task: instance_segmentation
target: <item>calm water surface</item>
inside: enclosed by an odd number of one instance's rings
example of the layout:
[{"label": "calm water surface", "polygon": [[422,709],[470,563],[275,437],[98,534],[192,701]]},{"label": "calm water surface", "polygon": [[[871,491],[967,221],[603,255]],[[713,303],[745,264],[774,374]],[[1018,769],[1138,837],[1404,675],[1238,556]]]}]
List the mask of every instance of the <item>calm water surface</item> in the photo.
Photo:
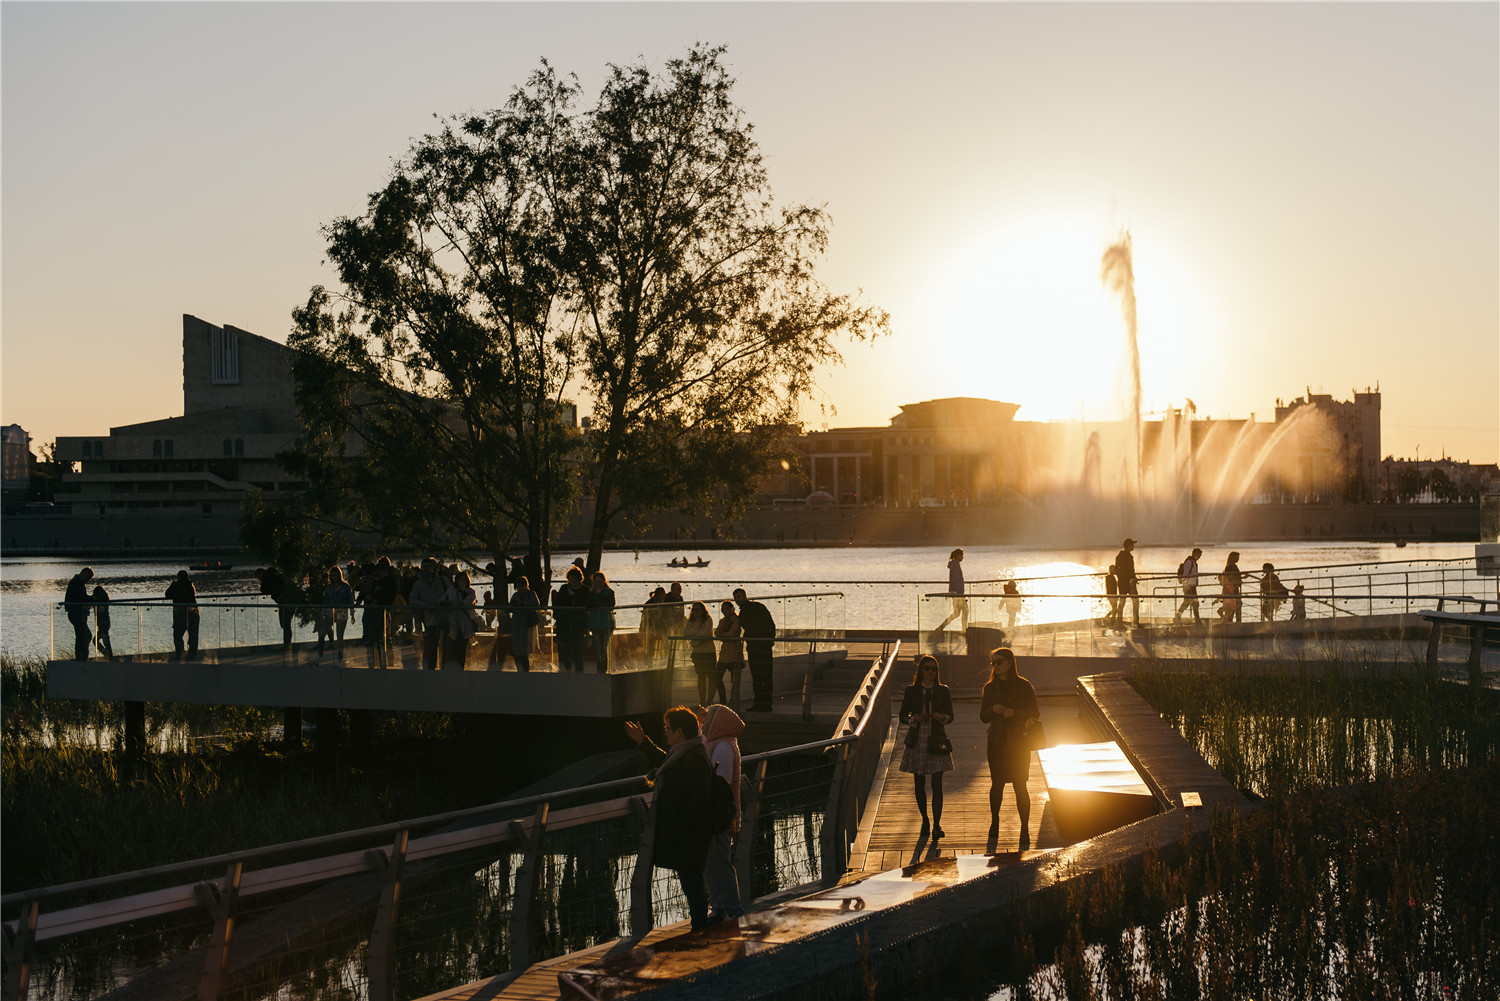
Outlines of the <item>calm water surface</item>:
[{"label": "calm water surface", "polygon": [[[603,564],[623,605],[643,602],[654,585],[681,582],[687,599],[716,600],[742,584],[755,595],[835,590],[844,592],[844,624],[851,628],[912,628],[920,595],[946,589],[949,546],[924,547],[727,549],[673,552],[607,552]],[[965,575],[975,591],[998,591],[1000,581],[1014,576],[1029,594],[1102,594],[1101,574],[1113,560],[1117,549],[1051,549],[1005,546],[966,546]],[[78,558],[6,558],[0,565],[0,650],[13,655],[46,654],[50,646],[51,607],[61,600],[69,580],[85,562]],[[1413,543],[1400,550],[1390,543],[1229,543],[1207,549],[1200,563],[1205,573],[1218,572],[1231,548],[1241,552],[1241,566],[1249,570],[1271,561],[1290,585],[1288,570],[1318,565],[1403,561],[1473,559],[1473,543]],[[89,561],[113,600],[160,598],[183,561]],[[228,570],[193,572],[200,596],[221,596],[263,603],[252,573],[257,564],[247,557]],[[1190,546],[1136,547],[1138,573],[1172,575]],[[705,568],[673,568],[666,564],[675,555],[712,561]],[[58,641],[66,647],[72,636],[65,618],[57,612]],[[555,577],[577,552],[565,551],[554,556]],[[1073,616],[1078,610],[1058,602],[1056,615]]]}]

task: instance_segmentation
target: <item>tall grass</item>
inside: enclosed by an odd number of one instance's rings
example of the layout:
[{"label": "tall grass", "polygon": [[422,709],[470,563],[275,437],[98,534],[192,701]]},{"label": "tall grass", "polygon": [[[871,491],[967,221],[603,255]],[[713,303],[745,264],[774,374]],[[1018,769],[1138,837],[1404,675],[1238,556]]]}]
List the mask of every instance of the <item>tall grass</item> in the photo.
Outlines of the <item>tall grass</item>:
[{"label": "tall grass", "polygon": [[1148,855],[1140,880],[1122,878],[1120,868],[1105,868],[1078,883],[1070,895],[1071,920],[1048,936],[1022,921],[1015,930],[1015,953],[1038,957],[1035,965],[1010,966],[987,984],[947,985],[940,991],[919,991],[907,997],[1049,998],[1055,1001],[1278,998],[1297,999],[1397,998],[1490,1001],[1500,987],[1500,763],[1385,780],[1350,790],[1272,798],[1251,816],[1225,811],[1214,818],[1211,834]]},{"label": "tall grass", "polygon": [[1191,674],[1162,671],[1146,666],[1136,672],[1131,683],[1221,775],[1238,787],[1262,796],[1398,777],[1415,771],[1476,766],[1500,756],[1500,700],[1495,693],[1432,679],[1417,671],[1378,678],[1361,669],[1294,670],[1281,674]]},{"label": "tall grass", "polygon": [[485,728],[470,729],[442,714],[394,714],[374,717],[368,754],[343,754],[333,766],[310,751],[285,753],[280,742],[281,711],[241,707],[146,704],[147,753],[133,762],[123,752],[123,710],[120,704],[48,699],[43,661],[0,657],[0,810],[5,822],[0,848],[0,889],[7,893],[420,816],[497,800],[556,764],[519,761]]}]

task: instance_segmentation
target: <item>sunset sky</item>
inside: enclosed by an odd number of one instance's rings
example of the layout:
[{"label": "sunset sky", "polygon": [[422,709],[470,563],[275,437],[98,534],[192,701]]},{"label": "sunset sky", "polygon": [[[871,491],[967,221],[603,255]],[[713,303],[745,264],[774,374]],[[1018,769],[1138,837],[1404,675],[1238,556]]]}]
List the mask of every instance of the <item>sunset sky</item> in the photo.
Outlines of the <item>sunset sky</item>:
[{"label": "sunset sky", "polygon": [[357,211],[433,115],[496,107],[543,57],[596,93],[606,62],[662,64],[697,42],[727,45],[738,101],[754,124],[778,201],[825,204],[835,224],[821,278],[891,312],[893,337],[846,350],[846,366],[819,374],[809,425],[885,424],[903,402],[977,395],[1022,404],[1018,419],[1118,417],[1125,386],[1124,326],[1099,281],[1100,255],[1124,228],[1133,236],[1144,405],[1150,411],[1195,402],[1199,416],[1272,418],[1276,398],[1381,387],[1384,453],[1495,462],[1500,454],[1500,4],[1469,4],[362,4],[5,4],[0,9],[0,368],[0,423],[21,423],[40,441],[181,413],[181,313],[282,340],[311,284],[332,283],[319,226]]}]

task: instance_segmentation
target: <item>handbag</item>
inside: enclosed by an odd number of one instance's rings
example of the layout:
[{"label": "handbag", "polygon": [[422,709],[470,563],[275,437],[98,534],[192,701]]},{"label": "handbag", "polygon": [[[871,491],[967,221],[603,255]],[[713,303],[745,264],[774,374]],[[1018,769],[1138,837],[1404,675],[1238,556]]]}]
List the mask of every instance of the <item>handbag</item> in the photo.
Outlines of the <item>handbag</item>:
[{"label": "handbag", "polygon": [[946,733],[945,726],[941,722],[933,721],[932,730],[928,738],[927,747],[928,753],[936,755],[947,755],[952,753],[953,749],[951,740]]},{"label": "handbag", "polygon": [[1022,743],[1028,751],[1037,751],[1048,746],[1046,735],[1041,720],[1036,718],[1030,728],[1023,733]]}]

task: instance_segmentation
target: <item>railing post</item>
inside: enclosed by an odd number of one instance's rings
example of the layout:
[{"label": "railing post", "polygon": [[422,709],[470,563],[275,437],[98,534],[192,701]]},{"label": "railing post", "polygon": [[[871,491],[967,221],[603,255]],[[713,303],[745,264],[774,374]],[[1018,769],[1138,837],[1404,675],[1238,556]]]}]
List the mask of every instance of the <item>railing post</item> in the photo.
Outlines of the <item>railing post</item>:
[{"label": "railing post", "polygon": [[4,927],[4,955],[8,966],[4,986],[4,1001],[23,1001],[28,986],[30,967],[34,953],[35,938],[40,902],[33,900],[24,902],[14,931],[7,923]]},{"label": "railing post", "polygon": [[215,923],[198,992],[198,1001],[219,1001],[224,995],[224,978],[232,936],[243,862],[232,862],[220,883],[204,882],[197,885],[196,892],[213,918]]},{"label": "railing post", "polygon": [[836,759],[820,835],[822,863],[822,882],[826,885],[832,885],[842,877],[847,857],[847,844],[844,840],[843,827],[843,789],[846,779],[847,764],[849,760],[848,744],[839,744],[836,751]]},{"label": "railing post", "polygon": [[743,903],[747,906],[754,902],[754,848],[767,767],[766,759],[759,760],[750,774],[742,774],[741,804],[741,826],[737,836],[735,851],[735,869]]},{"label": "railing post", "polygon": [[531,932],[531,913],[540,877],[542,846],[550,804],[544,802],[538,806],[529,829],[518,821],[510,821],[509,828],[526,853],[517,875],[513,894],[510,927],[511,967],[516,970],[522,970],[531,966],[534,960],[534,945]]},{"label": "railing post", "polygon": [[654,841],[656,813],[642,796],[631,797],[630,804],[632,813],[642,824],[642,837],[631,882],[631,903],[630,907],[631,937],[636,940],[643,938],[654,926],[652,888]]},{"label": "railing post", "polygon": [[402,886],[404,863],[410,832],[402,829],[396,836],[388,855],[374,849],[368,853],[375,869],[384,873],[385,884],[369,942],[367,972],[370,1001],[394,1001],[395,946],[394,937]]}]

